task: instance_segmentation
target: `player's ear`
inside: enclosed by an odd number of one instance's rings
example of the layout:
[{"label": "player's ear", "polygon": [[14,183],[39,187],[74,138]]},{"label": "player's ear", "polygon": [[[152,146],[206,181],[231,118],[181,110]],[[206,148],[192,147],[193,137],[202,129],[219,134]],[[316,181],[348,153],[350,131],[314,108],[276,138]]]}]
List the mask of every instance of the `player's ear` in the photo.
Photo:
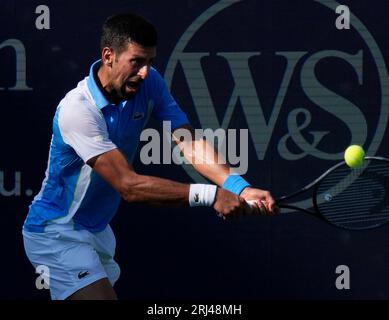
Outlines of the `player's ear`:
[{"label": "player's ear", "polygon": [[113,49],[108,47],[104,47],[102,50],[102,63],[107,66],[109,67],[113,67],[112,66],[115,56]]}]

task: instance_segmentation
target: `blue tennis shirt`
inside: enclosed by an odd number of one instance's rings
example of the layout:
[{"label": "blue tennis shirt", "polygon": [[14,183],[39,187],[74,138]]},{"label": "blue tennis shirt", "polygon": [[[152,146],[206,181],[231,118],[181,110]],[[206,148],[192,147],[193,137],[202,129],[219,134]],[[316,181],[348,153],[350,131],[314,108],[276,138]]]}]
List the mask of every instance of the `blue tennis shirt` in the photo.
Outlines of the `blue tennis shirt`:
[{"label": "blue tennis shirt", "polygon": [[119,193],[85,163],[93,157],[111,150],[118,148],[125,154],[128,160],[132,162],[137,148],[141,132],[150,116],[162,121],[170,121],[172,130],[190,122],[169,92],[165,82],[159,73],[152,67],[147,77],[132,99],[123,101],[117,105],[111,104],[105,97],[94,80],[102,60],[98,60],[91,66],[89,76],[79,82],[76,88],[67,93],[58,105],[53,121],[53,133],[51,142],[47,169],[41,190],[35,197],[30,207],[24,225],[24,229],[31,232],[44,232],[46,226],[56,224],[71,224],[77,230],[84,229],[94,232],[102,231],[112,219],[118,208],[121,199]]}]

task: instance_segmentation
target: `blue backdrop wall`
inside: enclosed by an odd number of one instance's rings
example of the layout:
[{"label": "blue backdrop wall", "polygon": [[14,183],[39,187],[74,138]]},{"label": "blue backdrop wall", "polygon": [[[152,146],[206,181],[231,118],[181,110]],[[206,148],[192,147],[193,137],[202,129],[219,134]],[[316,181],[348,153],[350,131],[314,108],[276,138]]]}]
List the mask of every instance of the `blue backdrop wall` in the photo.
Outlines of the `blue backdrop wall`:
[{"label": "blue backdrop wall", "polygon": [[[363,145],[369,155],[388,156],[389,83],[386,65],[389,57],[388,22],[389,3],[385,1],[280,0],[160,1],[153,0],[133,1],[43,1],[2,0],[0,6],[0,92],[1,118],[0,196],[1,232],[1,299],[48,299],[48,290],[39,290],[34,286],[37,275],[25,256],[22,242],[21,227],[33,197],[39,190],[44,174],[51,135],[51,122],[56,106],[65,94],[87,75],[90,64],[99,58],[99,39],[101,25],[107,16],[120,12],[133,11],[145,16],[157,26],[160,39],[155,67],[163,74],[172,92],[196,128],[213,128],[248,129],[248,166],[245,178],[257,186],[271,190],[277,196],[293,191],[307,183],[342,158],[342,152],[351,142]],[[123,203],[111,224],[117,236],[117,259],[123,271],[116,287],[119,297],[126,299],[228,298],[233,299],[292,298],[389,299],[389,226],[366,232],[353,232],[337,229],[305,214],[287,214],[274,217],[252,217],[229,224],[218,218],[211,208],[157,208]],[[176,165],[144,165],[137,157],[134,164],[139,172],[186,182],[201,181],[189,168]],[[336,8],[339,4],[347,5],[351,12],[349,29],[336,29]],[[350,290],[338,290],[335,284],[338,265],[347,265],[350,271]],[[50,29],[37,29],[36,21],[40,15],[35,9],[44,3],[50,11]],[[160,127],[151,121],[150,126]]]}]

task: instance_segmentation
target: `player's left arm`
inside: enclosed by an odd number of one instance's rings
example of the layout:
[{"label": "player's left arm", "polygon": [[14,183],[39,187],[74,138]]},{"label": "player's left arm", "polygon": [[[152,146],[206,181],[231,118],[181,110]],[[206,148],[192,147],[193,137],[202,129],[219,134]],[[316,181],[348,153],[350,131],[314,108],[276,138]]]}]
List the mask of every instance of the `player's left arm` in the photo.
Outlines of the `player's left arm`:
[{"label": "player's left arm", "polygon": [[[205,139],[196,137],[195,132],[192,126],[188,124],[181,126],[172,132],[173,137],[187,161],[193,166],[195,170],[205,177],[218,185],[243,197],[246,201],[253,200],[264,204],[268,212],[272,213],[276,210],[275,201],[269,191],[253,187],[247,183],[241,176],[231,175],[230,167],[218,152]],[[189,131],[191,134],[191,139],[182,139],[183,135],[180,133],[180,129]]]}]

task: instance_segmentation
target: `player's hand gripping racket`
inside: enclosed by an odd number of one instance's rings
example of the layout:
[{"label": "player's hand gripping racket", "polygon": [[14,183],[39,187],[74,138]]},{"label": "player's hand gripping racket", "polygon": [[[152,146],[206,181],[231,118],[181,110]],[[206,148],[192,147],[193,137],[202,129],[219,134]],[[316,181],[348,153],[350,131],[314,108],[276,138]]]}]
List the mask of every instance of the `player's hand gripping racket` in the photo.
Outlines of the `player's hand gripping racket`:
[{"label": "player's hand gripping racket", "polygon": [[[338,227],[354,230],[370,229],[380,226],[389,221],[389,159],[381,157],[372,157],[366,156],[362,166],[358,168],[351,168],[343,161],[333,166],[316,179],[298,191],[281,197],[276,200],[278,208],[286,208],[304,212],[310,214]],[[290,204],[290,200],[308,191],[312,191],[312,205],[310,210]]]}]

